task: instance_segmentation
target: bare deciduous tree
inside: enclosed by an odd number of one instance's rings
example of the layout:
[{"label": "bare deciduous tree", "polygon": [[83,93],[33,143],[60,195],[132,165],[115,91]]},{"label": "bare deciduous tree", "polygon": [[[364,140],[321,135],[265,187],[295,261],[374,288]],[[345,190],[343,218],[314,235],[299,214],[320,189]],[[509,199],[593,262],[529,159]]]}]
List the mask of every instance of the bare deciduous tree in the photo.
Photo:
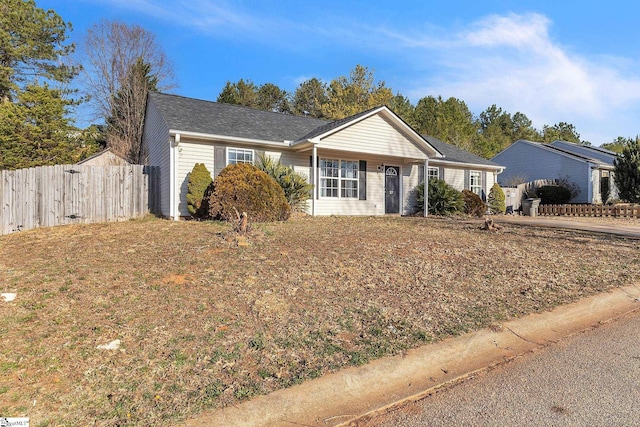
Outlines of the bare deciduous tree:
[{"label": "bare deciduous tree", "polygon": [[[172,65],[156,41],[154,34],[137,25],[129,25],[123,22],[103,20],[89,29],[81,46],[82,50],[83,76],[85,80],[85,89],[90,98],[98,117],[104,117],[107,122],[107,144],[114,152],[123,156],[136,163],[144,162],[144,154],[141,146],[142,120],[148,90],[168,91],[175,86]],[[145,78],[141,79],[140,67],[146,68]]]}]

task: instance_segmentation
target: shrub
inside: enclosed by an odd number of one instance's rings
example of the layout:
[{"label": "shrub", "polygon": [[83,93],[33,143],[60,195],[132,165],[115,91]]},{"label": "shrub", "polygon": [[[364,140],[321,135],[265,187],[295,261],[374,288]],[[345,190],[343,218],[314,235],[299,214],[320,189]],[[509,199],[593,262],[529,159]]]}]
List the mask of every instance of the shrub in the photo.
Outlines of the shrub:
[{"label": "shrub", "polygon": [[541,200],[541,204],[563,204],[568,203],[572,196],[571,190],[563,186],[558,186],[548,185],[537,188],[537,195]]},{"label": "shrub", "polygon": [[489,210],[492,214],[497,214],[506,212],[506,198],[504,192],[498,183],[494,183],[494,184],[490,190],[487,201],[487,203]]},{"label": "shrub", "polygon": [[187,201],[187,207],[190,214],[195,217],[200,216],[202,213],[200,208],[206,191],[212,181],[212,178],[210,173],[204,164],[200,163],[196,163],[193,168],[188,177],[186,201]]},{"label": "shrub", "polygon": [[259,163],[256,167],[271,176],[280,186],[284,190],[285,197],[292,210],[297,211],[303,211],[306,209],[307,201],[310,197],[313,185],[309,183],[305,176],[296,172],[289,166],[282,165],[280,161],[264,155],[258,155]]},{"label": "shrub", "polygon": [[475,193],[469,190],[463,190],[462,194],[464,202],[464,212],[469,215],[480,217],[484,215],[487,209],[486,205],[479,196]]},{"label": "shrub", "polygon": [[[428,180],[428,213],[436,215],[450,215],[461,211],[464,207],[464,201],[461,193],[442,180],[433,178]],[[424,182],[415,188],[416,196],[416,206],[417,210],[422,210],[424,206]]]},{"label": "shrub", "polygon": [[289,218],[291,210],[285,198],[284,192],[274,179],[252,165],[246,164],[232,164],[223,169],[213,182],[208,191],[209,217],[216,219],[220,219],[228,221],[237,219],[237,213],[246,212],[250,221],[257,222],[283,221]]}]

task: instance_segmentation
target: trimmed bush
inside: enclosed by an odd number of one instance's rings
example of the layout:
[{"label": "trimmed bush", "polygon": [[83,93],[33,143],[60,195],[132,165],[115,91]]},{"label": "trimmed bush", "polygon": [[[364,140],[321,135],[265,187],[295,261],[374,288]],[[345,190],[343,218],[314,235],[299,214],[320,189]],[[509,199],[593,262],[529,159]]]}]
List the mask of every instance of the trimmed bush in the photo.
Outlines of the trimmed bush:
[{"label": "trimmed bush", "polygon": [[[461,193],[442,180],[433,178],[428,180],[428,213],[436,215],[451,215],[462,211],[464,207],[464,201]],[[418,211],[423,210],[424,204],[424,182],[415,188],[416,196],[416,208]]]},{"label": "trimmed bush", "polygon": [[543,186],[538,188],[536,194],[541,200],[541,204],[564,204],[569,202],[572,197],[571,190],[563,186],[547,185],[549,186]]},{"label": "trimmed bush", "polygon": [[487,209],[486,205],[479,196],[475,193],[469,190],[463,190],[462,194],[464,202],[464,212],[469,215],[480,217],[484,215]]},{"label": "trimmed bush", "polygon": [[504,192],[498,183],[494,183],[494,184],[490,190],[487,201],[487,205],[489,209],[490,213],[495,214],[505,213],[506,209],[506,198]]},{"label": "trimmed bush", "polygon": [[256,167],[269,175],[280,185],[284,192],[287,201],[293,211],[304,211],[307,205],[307,201],[310,197],[313,185],[309,183],[305,176],[296,172],[289,166],[282,165],[280,161],[264,155],[258,155],[259,163]]},{"label": "trimmed bush", "polygon": [[204,164],[200,163],[196,163],[193,168],[188,177],[186,201],[187,201],[187,206],[189,213],[196,218],[202,214],[201,207],[204,196],[207,189],[212,182],[212,178],[210,173]]},{"label": "trimmed bush", "polygon": [[283,221],[289,218],[291,210],[283,191],[276,181],[264,172],[249,164],[232,164],[223,169],[215,179],[208,192],[208,205],[209,216],[214,219],[219,219],[227,221],[235,221],[239,213],[246,212],[250,222],[260,222]]}]

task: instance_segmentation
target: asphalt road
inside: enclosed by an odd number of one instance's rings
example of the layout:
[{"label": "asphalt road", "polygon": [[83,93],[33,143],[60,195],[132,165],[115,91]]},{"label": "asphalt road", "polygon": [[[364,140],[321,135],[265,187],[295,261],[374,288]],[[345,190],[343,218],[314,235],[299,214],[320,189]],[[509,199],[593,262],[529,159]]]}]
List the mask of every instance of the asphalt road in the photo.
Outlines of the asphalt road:
[{"label": "asphalt road", "polygon": [[422,400],[368,420],[350,423],[361,427],[461,426],[640,426],[640,311],[560,341],[534,353],[526,355],[443,390]]}]

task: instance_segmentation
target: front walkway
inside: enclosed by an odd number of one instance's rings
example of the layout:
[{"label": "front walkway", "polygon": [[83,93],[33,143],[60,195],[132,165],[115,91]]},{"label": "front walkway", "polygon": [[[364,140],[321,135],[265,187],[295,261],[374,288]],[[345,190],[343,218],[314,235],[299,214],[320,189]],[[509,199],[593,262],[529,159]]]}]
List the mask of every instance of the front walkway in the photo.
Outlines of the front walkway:
[{"label": "front walkway", "polygon": [[500,224],[505,223],[530,226],[553,228],[578,230],[610,234],[636,239],[640,239],[640,220],[608,221],[604,218],[556,217],[534,217],[510,215],[493,217],[495,222]]}]

